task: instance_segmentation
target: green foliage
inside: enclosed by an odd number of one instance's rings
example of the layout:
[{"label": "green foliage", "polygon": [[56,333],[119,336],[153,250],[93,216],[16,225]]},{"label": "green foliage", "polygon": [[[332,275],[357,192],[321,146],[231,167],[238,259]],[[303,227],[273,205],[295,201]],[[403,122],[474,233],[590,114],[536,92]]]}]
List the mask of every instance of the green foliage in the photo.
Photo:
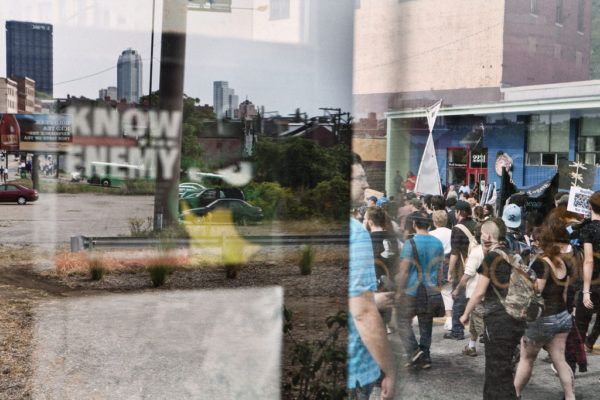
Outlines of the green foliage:
[{"label": "green foliage", "polygon": [[300,273],[303,275],[309,275],[311,274],[315,259],[315,249],[309,245],[304,247],[301,251],[301,255],[299,263]]},{"label": "green foliage", "polygon": [[128,179],[124,180],[123,184],[120,188],[121,193],[127,195],[134,195],[155,194],[155,186],[154,182],[142,179]]},{"label": "green foliage", "polygon": [[96,259],[95,259],[90,262],[90,269],[91,279],[95,281],[101,280],[105,274],[106,270],[104,266],[100,260]]},{"label": "green foliage", "polygon": [[[345,387],[346,375],[346,348],[337,341],[342,337],[347,334],[346,330],[348,317],[346,311],[339,311],[335,316],[331,316],[326,319],[326,323],[329,330],[328,336],[324,339],[311,342],[299,342],[293,335],[293,312],[283,306],[283,331],[293,343],[293,354],[291,363],[295,370],[289,373],[283,385],[284,398],[312,399],[316,400],[335,399],[346,399],[348,394]],[[298,393],[294,397],[293,393]]]},{"label": "green foliage", "polygon": [[163,285],[165,283],[167,276],[171,274],[174,270],[173,266],[164,265],[155,265],[148,267],[148,271],[152,282],[154,287],[158,287]]},{"label": "green foliage", "polygon": [[312,191],[312,199],[314,203],[314,209],[316,213],[324,217],[338,220],[347,217],[349,208],[349,185],[348,181],[343,179],[339,176],[335,176],[331,180],[320,182]]},{"label": "green foliage", "polygon": [[262,138],[254,145],[252,160],[255,164],[255,181],[260,182],[266,181],[277,182],[283,186],[294,189],[301,188],[314,188],[320,181],[329,180],[336,176],[346,179],[349,175],[351,160],[351,153],[349,147],[342,145],[338,145],[328,148],[319,146],[315,141],[298,137],[291,137],[275,142],[267,138]]}]

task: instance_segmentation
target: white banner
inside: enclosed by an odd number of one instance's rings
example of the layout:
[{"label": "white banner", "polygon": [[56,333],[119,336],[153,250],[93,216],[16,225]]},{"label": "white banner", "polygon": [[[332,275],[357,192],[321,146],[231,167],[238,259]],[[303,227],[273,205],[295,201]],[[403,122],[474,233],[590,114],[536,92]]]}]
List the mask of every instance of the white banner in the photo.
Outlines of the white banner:
[{"label": "white banner", "polygon": [[584,216],[589,217],[590,213],[589,206],[589,199],[594,191],[574,186],[570,188],[569,197],[567,208],[568,211],[571,211],[576,213],[586,215]]}]

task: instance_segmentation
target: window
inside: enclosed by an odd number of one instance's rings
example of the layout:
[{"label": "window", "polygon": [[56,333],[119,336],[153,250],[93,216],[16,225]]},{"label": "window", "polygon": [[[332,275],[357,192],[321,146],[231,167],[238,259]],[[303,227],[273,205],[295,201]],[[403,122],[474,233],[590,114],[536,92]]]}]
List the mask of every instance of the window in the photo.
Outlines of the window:
[{"label": "window", "polygon": [[553,113],[535,114],[531,115],[528,127],[526,166],[557,166],[560,159],[568,159],[569,146],[570,116],[569,112],[563,113]]},{"label": "window", "polygon": [[556,24],[562,25],[563,19],[563,7],[562,0],[556,0]]},{"label": "window", "polygon": [[270,0],[270,20],[287,19],[290,17],[290,0]]},{"label": "window", "polygon": [[578,0],[578,5],[577,26],[577,31],[579,32],[583,32],[584,30],[584,0]]},{"label": "window", "polygon": [[583,162],[589,164],[593,164],[600,165],[600,114],[585,113],[580,120],[579,128],[579,132],[577,144],[577,161]]},{"label": "window", "polygon": [[530,0],[530,13],[536,15],[538,14],[537,0]]}]

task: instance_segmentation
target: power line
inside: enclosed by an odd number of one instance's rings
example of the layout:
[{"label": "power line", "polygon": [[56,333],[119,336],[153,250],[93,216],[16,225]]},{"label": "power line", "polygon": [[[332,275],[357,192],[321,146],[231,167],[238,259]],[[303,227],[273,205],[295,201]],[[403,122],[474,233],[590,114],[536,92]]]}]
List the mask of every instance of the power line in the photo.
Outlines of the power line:
[{"label": "power line", "polygon": [[[114,69],[117,68],[117,65],[113,65],[113,66],[87,75],[72,79],[56,83],[52,86],[56,86],[81,80],[83,80],[91,77],[96,76]],[[142,59],[142,61],[148,61],[151,59],[147,58],[146,59]],[[161,61],[155,57],[154,56],[154,60],[159,61]]]}]

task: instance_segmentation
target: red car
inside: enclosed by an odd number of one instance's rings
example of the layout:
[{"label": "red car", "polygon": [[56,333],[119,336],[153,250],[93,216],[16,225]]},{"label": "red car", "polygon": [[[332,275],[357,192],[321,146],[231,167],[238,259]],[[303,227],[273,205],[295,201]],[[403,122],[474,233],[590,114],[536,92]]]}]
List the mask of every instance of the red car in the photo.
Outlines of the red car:
[{"label": "red car", "polygon": [[39,196],[37,191],[18,184],[0,184],[0,202],[16,202],[21,205],[23,205],[30,201],[32,202],[37,200]]}]

